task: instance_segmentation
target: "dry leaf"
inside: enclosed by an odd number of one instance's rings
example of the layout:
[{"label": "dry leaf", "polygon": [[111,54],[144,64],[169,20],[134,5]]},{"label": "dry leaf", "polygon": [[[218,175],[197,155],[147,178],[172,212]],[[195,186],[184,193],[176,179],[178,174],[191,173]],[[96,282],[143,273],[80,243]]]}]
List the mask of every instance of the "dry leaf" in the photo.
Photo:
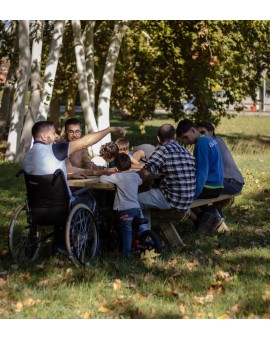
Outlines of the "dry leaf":
[{"label": "dry leaf", "polygon": [[199,265],[199,261],[196,259],[194,259],[193,262],[187,262],[186,265],[189,270],[191,270],[195,267]]},{"label": "dry leaf", "polygon": [[183,304],[183,303],[179,305],[179,310],[181,314],[185,314],[186,313],[186,309],[185,304]]},{"label": "dry leaf", "polygon": [[257,228],[255,231],[255,233],[256,235],[265,236],[264,234],[264,230],[260,228]]},{"label": "dry leaf", "polygon": [[7,280],[5,280],[2,278],[0,278],[0,287],[4,286],[7,282]]},{"label": "dry leaf", "polygon": [[23,302],[24,307],[25,306],[26,306],[30,307],[34,305],[35,305],[36,301],[31,298],[28,299]]},{"label": "dry leaf", "polygon": [[109,309],[103,306],[101,306],[98,311],[102,313],[106,313],[110,310]]},{"label": "dry leaf", "polygon": [[83,319],[87,319],[91,318],[91,312],[88,311],[84,313],[83,318]]},{"label": "dry leaf", "polygon": [[121,289],[122,281],[119,279],[115,279],[113,283],[113,290],[116,291]]},{"label": "dry leaf", "polygon": [[15,309],[15,312],[21,312],[23,308],[23,306],[22,302],[17,302]]},{"label": "dry leaf", "polygon": [[262,297],[263,301],[270,301],[270,291],[268,290],[266,291],[265,291]]}]

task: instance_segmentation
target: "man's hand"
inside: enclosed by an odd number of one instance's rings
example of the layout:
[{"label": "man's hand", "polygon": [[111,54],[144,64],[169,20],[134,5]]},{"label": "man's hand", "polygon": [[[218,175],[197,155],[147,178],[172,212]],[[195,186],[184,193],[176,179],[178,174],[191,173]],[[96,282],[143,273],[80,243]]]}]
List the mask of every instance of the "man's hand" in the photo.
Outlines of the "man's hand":
[{"label": "man's hand", "polygon": [[86,179],[87,177],[87,175],[83,172],[79,172],[75,173],[70,173],[67,175],[68,179]]},{"label": "man's hand", "polygon": [[115,133],[123,137],[125,136],[127,132],[126,130],[130,128],[128,127],[111,127],[111,132]]},{"label": "man's hand", "polygon": [[118,169],[115,167],[111,168],[107,168],[103,170],[105,174],[109,174],[118,172]]}]

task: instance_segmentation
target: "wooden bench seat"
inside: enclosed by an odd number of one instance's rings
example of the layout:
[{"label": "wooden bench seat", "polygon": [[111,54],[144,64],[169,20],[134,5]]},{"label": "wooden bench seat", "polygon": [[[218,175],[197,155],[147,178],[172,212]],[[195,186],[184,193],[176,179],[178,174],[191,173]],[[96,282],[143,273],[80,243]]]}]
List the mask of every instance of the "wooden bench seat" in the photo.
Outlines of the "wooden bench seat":
[{"label": "wooden bench seat", "polygon": [[214,205],[216,208],[221,209],[227,208],[233,204],[235,196],[242,195],[240,193],[233,195],[221,195],[215,198],[207,199],[200,199],[193,201],[189,208],[186,212],[180,212],[174,209],[165,210],[155,209],[151,209],[151,219],[157,221],[160,228],[171,245],[183,248],[185,245],[174,225],[176,223],[180,223],[193,214],[191,209],[206,205]]}]

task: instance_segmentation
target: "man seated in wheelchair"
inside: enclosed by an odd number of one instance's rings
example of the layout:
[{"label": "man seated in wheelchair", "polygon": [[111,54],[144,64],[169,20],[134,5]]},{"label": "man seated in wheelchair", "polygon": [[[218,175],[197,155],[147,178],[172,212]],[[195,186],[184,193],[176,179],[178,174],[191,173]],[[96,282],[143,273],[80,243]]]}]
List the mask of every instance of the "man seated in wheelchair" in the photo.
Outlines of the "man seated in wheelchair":
[{"label": "man seated in wheelchair", "polygon": [[[65,160],[68,157],[73,153],[96,143],[109,133],[114,133],[124,136],[126,131],[127,127],[109,127],[103,130],[85,135],[83,137],[70,142],[54,143],[59,139],[52,121],[37,121],[32,128],[32,134],[34,141],[32,148],[26,152],[22,166],[24,171],[29,175],[48,175],[53,174],[59,169],[63,171],[64,176],[70,200],[71,206],[79,203],[83,203],[89,207],[94,212],[96,204],[92,194],[87,190],[79,190],[80,194],[72,193],[66,182],[67,174]],[[64,225],[66,221],[58,221],[55,226],[56,231],[55,236],[55,243],[58,242],[64,244],[64,232],[58,228],[60,224]]]},{"label": "man seated in wheelchair", "polygon": [[114,200],[113,209],[117,214],[119,219],[119,228],[121,232],[122,238],[122,253],[123,257],[127,257],[131,251],[132,243],[132,222],[135,217],[142,217],[142,212],[138,200],[138,187],[142,184],[142,180],[138,174],[138,173],[134,171],[130,171],[131,167],[131,161],[129,156],[125,153],[119,153],[116,157],[114,161],[117,168],[119,172],[114,174],[106,175],[102,175],[100,178],[100,182],[105,183],[113,183],[117,186]]}]

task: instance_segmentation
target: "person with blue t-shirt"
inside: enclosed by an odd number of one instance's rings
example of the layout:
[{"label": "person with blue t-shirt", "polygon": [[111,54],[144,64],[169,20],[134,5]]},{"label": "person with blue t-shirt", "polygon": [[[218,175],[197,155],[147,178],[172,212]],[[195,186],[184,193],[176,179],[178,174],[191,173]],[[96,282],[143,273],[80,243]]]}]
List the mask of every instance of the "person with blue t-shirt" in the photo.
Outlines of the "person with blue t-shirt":
[{"label": "person with blue t-shirt", "polygon": [[[196,126],[190,119],[185,119],[179,122],[176,130],[177,136],[181,138],[185,143],[190,145],[195,144],[194,150],[193,154],[195,158],[196,176],[196,191],[193,199],[198,199],[213,198],[219,196],[223,187],[224,175],[223,162],[220,150],[218,144],[212,137],[201,135]],[[217,231],[225,220],[219,214],[217,209],[213,207],[204,206],[199,209],[194,210],[197,216],[197,232],[200,234],[204,234]]]}]

